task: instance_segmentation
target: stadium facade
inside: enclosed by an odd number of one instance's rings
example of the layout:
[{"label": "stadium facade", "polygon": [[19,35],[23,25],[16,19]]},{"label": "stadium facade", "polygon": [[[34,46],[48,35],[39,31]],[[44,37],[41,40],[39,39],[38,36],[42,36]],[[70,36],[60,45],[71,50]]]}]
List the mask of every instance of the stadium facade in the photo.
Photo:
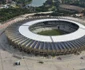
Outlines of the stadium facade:
[{"label": "stadium facade", "polygon": [[[74,53],[79,52],[85,49],[85,26],[77,22],[71,20],[56,18],[58,17],[52,18],[48,17],[50,18],[38,18],[32,19],[34,18],[24,20],[22,21],[17,22],[9,26],[6,31],[6,35],[10,44],[14,46],[15,48],[19,48],[22,51],[24,51],[28,53],[32,53],[38,55],[36,54],[41,55],[61,55]],[[63,34],[61,35],[48,36],[36,34],[39,32],[47,30],[51,30],[53,29],[57,29],[63,31]]]}]

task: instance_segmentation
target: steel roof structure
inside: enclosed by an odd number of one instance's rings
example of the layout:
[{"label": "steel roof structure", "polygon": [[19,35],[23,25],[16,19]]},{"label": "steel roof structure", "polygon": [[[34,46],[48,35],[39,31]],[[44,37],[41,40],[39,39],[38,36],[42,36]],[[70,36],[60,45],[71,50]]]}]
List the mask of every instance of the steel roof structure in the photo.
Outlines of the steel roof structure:
[{"label": "steel roof structure", "polygon": [[[56,55],[64,54],[73,53],[79,51],[81,51],[85,49],[85,26],[77,22],[70,20],[65,19],[51,18],[48,18],[44,19],[34,19],[30,20],[30,19],[18,22],[9,26],[6,31],[6,34],[8,39],[10,43],[21,50],[32,53],[37,54]],[[69,22],[73,24],[76,24],[78,27],[79,28],[75,31],[71,33],[57,36],[45,36],[36,34],[30,31],[29,27],[30,29],[30,25],[31,26],[38,23],[45,22],[47,21],[60,21]]]}]

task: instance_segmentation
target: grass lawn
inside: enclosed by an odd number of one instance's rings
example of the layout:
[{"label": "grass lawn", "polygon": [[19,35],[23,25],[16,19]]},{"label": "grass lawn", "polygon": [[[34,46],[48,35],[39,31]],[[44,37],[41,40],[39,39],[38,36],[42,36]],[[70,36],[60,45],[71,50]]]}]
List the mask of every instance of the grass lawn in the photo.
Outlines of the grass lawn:
[{"label": "grass lawn", "polygon": [[55,29],[51,30],[49,30],[38,32],[37,34],[49,36],[60,35],[64,34],[63,33],[62,31]]}]

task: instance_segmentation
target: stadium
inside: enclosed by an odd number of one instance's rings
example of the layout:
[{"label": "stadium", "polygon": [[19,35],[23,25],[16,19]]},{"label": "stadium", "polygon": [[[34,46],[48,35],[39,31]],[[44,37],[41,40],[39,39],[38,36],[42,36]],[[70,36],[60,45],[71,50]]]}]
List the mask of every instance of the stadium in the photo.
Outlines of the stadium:
[{"label": "stadium", "polygon": [[51,17],[47,18],[38,18],[32,19],[32,18],[17,22],[11,25],[7,28],[5,32],[8,39],[8,42],[12,45],[13,45],[14,48],[18,48],[21,51],[28,52],[26,53],[31,53],[37,55],[61,55],[70,54],[83,51],[85,48],[85,26],[78,22],[66,19],[58,18],[59,17],[54,17],[50,18]]}]

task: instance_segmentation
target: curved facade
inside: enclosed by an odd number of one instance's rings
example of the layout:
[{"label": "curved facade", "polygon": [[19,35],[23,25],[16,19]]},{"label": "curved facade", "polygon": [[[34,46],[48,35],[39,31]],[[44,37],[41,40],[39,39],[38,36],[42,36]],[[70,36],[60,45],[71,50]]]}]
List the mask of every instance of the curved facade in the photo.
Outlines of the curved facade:
[{"label": "curved facade", "polygon": [[[11,44],[15,47],[26,52],[31,53],[45,55],[56,55],[67,54],[74,53],[78,51],[81,51],[85,49],[85,27],[79,23],[74,21],[64,19],[50,18],[45,18],[47,19],[43,18],[40,19],[38,18],[34,19],[29,19],[22,21],[16,23],[9,26],[6,31],[6,35],[10,43]],[[68,33],[66,34],[65,34],[57,36],[45,36],[36,34],[36,32],[43,28],[44,26],[46,30],[47,29],[59,29],[64,31]]]}]

